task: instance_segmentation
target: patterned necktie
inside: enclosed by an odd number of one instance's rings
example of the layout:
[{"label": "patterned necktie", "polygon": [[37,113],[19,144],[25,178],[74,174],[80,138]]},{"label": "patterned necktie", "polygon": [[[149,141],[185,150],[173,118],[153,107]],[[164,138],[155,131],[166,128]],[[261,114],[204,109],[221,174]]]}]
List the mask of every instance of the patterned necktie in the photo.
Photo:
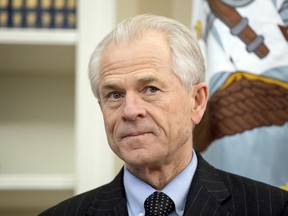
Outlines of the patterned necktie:
[{"label": "patterned necktie", "polygon": [[175,211],[175,206],[173,200],[168,196],[162,192],[155,191],[155,192],[148,197],[145,201],[144,204],[145,212],[145,216],[168,216],[174,209]]}]

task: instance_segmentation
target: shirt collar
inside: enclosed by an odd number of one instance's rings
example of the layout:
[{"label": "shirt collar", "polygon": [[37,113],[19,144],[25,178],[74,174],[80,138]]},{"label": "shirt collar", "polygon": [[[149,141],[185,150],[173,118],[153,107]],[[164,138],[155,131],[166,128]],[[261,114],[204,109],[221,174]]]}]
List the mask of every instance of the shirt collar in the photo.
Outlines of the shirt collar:
[{"label": "shirt collar", "polygon": [[[193,149],[193,154],[192,159],[188,166],[167,185],[162,191],[170,197],[174,201],[176,209],[177,215],[183,215],[186,202],[189,190],[198,162],[196,154]],[[144,203],[147,197],[155,191],[155,189],[146,183],[135,176],[127,170],[126,166],[124,166],[124,185],[126,193],[127,201],[128,212],[133,215],[144,215],[145,212],[144,207]],[[174,189],[177,188],[177,190]]]}]

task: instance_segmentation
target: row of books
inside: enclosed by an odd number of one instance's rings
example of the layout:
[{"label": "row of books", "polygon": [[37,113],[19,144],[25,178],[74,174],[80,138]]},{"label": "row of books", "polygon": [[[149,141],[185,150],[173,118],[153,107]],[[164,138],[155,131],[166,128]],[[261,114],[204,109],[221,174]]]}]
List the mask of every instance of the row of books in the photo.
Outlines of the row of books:
[{"label": "row of books", "polygon": [[0,27],[11,28],[76,28],[76,0],[0,0]]}]

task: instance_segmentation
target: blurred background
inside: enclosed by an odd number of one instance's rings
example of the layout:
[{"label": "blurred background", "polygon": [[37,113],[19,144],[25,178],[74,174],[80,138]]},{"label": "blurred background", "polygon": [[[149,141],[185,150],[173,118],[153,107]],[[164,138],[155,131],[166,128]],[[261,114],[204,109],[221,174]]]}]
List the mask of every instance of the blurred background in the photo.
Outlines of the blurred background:
[{"label": "blurred background", "polygon": [[34,215],[64,199],[103,184],[111,180],[122,166],[122,162],[115,157],[108,147],[102,123],[102,118],[96,101],[90,90],[87,73],[89,57],[98,42],[119,22],[128,17],[143,13],[151,13],[175,18],[190,27],[191,23],[191,0],[87,0],[83,1],[69,0],[0,0],[0,216],[29,216]]}]

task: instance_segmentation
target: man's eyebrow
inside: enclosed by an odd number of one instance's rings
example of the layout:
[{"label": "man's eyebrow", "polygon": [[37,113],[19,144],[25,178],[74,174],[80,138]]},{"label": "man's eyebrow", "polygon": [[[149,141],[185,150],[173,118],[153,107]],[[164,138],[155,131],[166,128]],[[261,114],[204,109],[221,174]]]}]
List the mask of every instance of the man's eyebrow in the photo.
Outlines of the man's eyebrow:
[{"label": "man's eyebrow", "polygon": [[121,87],[118,83],[114,82],[105,82],[101,87],[100,89],[105,90],[112,90],[121,89]]},{"label": "man's eyebrow", "polygon": [[152,76],[146,76],[148,77],[144,77],[136,78],[136,82],[139,84],[144,85],[160,80],[156,77]]},{"label": "man's eyebrow", "polygon": [[[158,77],[152,76],[145,76],[143,77],[136,77],[135,80],[137,81],[135,81],[138,86],[141,86],[149,84],[153,82],[161,82],[161,81]],[[120,84],[116,82],[113,82],[108,81],[104,82],[100,89],[101,90],[107,91],[108,90],[119,90],[123,88],[124,87]]]},{"label": "man's eyebrow", "polygon": [[138,79],[136,77],[136,81],[139,85],[140,84],[144,85],[155,81],[158,80],[154,77],[148,76],[150,77],[142,77]]}]

